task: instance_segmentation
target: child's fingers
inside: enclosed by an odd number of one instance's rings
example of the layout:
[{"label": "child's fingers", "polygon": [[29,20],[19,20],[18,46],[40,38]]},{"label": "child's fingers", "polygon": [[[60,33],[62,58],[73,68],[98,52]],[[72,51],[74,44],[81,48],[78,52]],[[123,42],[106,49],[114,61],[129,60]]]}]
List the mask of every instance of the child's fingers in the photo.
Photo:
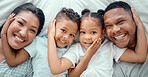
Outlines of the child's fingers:
[{"label": "child's fingers", "polygon": [[100,47],[101,43],[101,38],[99,38],[98,37],[97,42],[95,46],[96,50],[97,49]]},{"label": "child's fingers", "polygon": [[101,42],[101,38],[99,38],[95,40],[91,46],[92,46],[92,49],[98,49],[100,46]]}]

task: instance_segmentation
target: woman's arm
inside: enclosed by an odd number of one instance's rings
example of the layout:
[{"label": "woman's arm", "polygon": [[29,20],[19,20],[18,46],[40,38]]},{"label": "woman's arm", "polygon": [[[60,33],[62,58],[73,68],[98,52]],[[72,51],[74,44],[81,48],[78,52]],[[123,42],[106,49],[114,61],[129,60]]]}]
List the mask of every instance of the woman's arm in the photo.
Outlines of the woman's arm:
[{"label": "woman's arm", "polygon": [[69,70],[68,74],[69,76],[70,77],[78,77],[83,73],[81,72],[85,71],[85,69],[86,69],[88,65],[90,60],[91,60],[92,57],[96,52],[100,46],[101,45],[101,41],[100,38],[98,39],[96,39],[93,43],[87,50],[85,55],[77,66],[73,69]]},{"label": "woman's arm", "polygon": [[28,53],[28,52],[23,49],[20,50],[16,52],[12,49],[8,43],[7,36],[7,30],[12,22],[14,21],[12,20],[15,20],[14,16],[15,18],[15,14],[11,14],[8,18],[3,26],[1,33],[2,48],[2,50],[4,54],[6,61],[9,66],[15,66],[23,62],[29,58],[30,57]]},{"label": "woman's arm", "polygon": [[137,28],[137,43],[135,48],[134,51],[130,49],[127,49],[123,54],[120,59],[121,61],[132,62],[139,62],[137,63],[145,62],[147,57],[147,42],[145,30],[144,26],[140,18],[134,9],[134,8],[131,7],[133,15],[134,20]]},{"label": "woman's arm", "polygon": [[54,37],[55,35],[55,22],[56,20],[55,19],[49,23],[48,32],[48,62],[50,66],[51,72],[54,74],[59,74],[65,71],[71,67],[72,65],[71,61],[66,58],[60,58],[62,59],[59,58],[57,53],[55,41]]}]

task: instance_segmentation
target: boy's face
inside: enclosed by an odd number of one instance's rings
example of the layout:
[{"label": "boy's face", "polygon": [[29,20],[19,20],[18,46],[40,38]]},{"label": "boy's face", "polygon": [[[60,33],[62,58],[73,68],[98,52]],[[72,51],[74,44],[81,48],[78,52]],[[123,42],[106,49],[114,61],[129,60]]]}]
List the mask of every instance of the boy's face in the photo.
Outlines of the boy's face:
[{"label": "boy's face", "polygon": [[126,11],[122,8],[114,8],[116,9],[112,9],[105,13],[104,16],[104,21],[106,29],[107,36],[108,36],[110,40],[114,42],[117,46],[121,48],[130,47],[135,43],[135,39],[136,27],[134,22],[130,13]]},{"label": "boy's face", "polygon": [[61,20],[56,22],[56,30],[55,37],[56,45],[61,48],[62,48],[72,43],[76,34],[77,34],[78,28],[78,27],[77,23],[74,22],[70,20],[62,19]]},{"label": "boy's face", "polygon": [[80,25],[79,39],[82,46],[87,50],[90,45],[96,40],[94,39],[102,38],[103,37],[102,32],[102,27],[101,26],[103,25],[99,25],[99,22],[94,18],[86,18],[88,17],[84,18],[81,20],[81,25],[80,23],[81,27]]},{"label": "boy's face", "polygon": [[15,20],[10,24],[10,27],[9,27],[7,32],[8,42],[11,47],[15,49],[19,49],[31,43],[32,41],[35,37],[37,33],[39,26],[39,21],[37,17],[38,16],[35,16],[32,12],[28,11],[22,11],[15,16]]}]

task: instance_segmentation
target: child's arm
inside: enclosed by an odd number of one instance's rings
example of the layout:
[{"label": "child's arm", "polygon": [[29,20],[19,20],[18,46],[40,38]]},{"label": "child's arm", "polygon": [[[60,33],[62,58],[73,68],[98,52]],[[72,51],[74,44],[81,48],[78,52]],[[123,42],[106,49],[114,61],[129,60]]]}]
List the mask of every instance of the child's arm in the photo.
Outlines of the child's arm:
[{"label": "child's arm", "polygon": [[120,58],[121,61],[132,62],[137,62],[142,63],[140,62],[145,62],[147,57],[147,42],[146,38],[145,29],[143,24],[141,20],[140,19],[140,18],[134,9],[135,8],[131,8],[132,10],[134,20],[137,27],[137,43],[135,49],[135,51],[128,49],[126,50]]},{"label": "child's arm", "polygon": [[86,69],[88,65],[90,60],[91,60],[92,57],[96,52],[100,46],[101,44],[101,42],[100,38],[98,39],[96,39],[93,43],[87,50],[85,55],[77,66],[73,69],[69,70],[68,74],[69,76],[70,77],[79,77],[84,70]]},{"label": "child's arm", "polygon": [[9,46],[7,38],[7,30],[10,25],[12,22],[13,21],[15,20],[14,16],[16,15],[12,14],[8,17],[8,18],[4,25],[3,26],[1,33],[2,48],[2,50],[4,54],[6,61],[9,66],[15,66],[23,62],[29,58],[30,57],[28,53],[23,49],[20,50],[16,52]]},{"label": "child's arm", "polygon": [[56,48],[55,39],[54,40],[55,32],[55,19],[49,23],[48,32],[48,62],[50,66],[51,72],[54,74],[59,74],[67,70],[68,69],[72,66],[72,62],[66,58],[64,58],[64,57],[60,59],[58,56]]}]

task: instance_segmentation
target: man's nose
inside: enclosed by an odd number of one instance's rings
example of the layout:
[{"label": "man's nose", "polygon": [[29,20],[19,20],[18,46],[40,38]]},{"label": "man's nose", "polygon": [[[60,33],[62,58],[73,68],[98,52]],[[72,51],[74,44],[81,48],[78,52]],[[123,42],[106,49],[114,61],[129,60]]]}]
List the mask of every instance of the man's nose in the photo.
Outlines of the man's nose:
[{"label": "man's nose", "polygon": [[120,27],[116,25],[113,25],[112,30],[112,32],[116,33],[117,32],[120,30]]}]

